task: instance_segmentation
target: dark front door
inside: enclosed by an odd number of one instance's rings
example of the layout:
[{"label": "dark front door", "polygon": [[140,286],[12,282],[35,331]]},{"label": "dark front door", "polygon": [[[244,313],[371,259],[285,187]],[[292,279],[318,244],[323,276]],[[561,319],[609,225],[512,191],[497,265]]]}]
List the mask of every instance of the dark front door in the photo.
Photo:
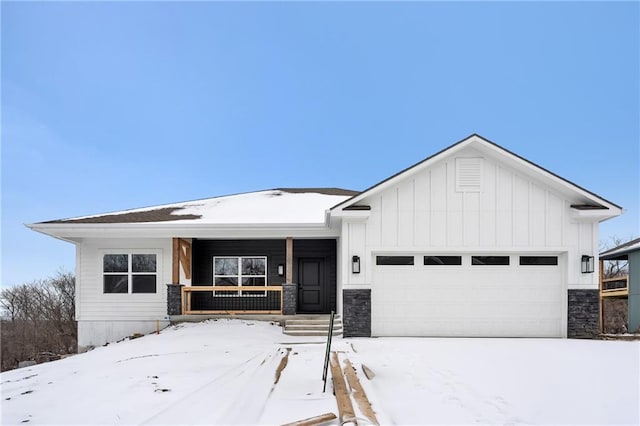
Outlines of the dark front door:
[{"label": "dark front door", "polygon": [[325,274],[325,261],[321,258],[302,258],[299,260],[298,279],[298,313],[323,313],[327,312],[327,295],[327,284]]}]

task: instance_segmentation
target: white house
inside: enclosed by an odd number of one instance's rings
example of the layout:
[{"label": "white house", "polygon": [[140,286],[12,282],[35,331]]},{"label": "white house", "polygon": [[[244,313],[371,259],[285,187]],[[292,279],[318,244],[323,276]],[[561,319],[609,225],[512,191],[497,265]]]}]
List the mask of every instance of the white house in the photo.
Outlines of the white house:
[{"label": "white house", "polygon": [[619,206],[479,136],[473,135],[361,192],[331,188],[277,189],[34,224],[29,228],[77,245],[77,313],[80,347],[103,344],[137,332],[144,334],[168,323],[174,315],[231,312],[293,315],[336,311],[342,314],[345,336],[479,336],[570,337],[594,333],[598,327],[598,274],[592,258],[597,255],[599,222],[622,214]]}]

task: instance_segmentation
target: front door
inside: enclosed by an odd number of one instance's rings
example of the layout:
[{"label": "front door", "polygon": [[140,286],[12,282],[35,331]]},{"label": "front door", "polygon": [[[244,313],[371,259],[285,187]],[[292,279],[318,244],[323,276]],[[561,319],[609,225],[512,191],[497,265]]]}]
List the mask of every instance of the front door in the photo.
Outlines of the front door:
[{"label": "front door", "polygon": [[327,310],[327,286],[325,280],[325,261],[321,258],[302,258],[299,260],[298,277],[298,313],[325,313]]}]

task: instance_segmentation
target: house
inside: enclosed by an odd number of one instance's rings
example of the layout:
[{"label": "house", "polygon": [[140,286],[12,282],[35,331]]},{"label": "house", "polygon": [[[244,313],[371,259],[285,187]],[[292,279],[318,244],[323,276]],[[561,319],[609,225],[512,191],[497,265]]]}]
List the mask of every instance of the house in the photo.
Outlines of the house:
[{"label": "house", "polygon": [[148,332],[168,323],[172,316],[230,312],[292,315],[336,311],[342,315],[345,336],[473,336],[572,337],[598,332],[598,272],[592,261],[597,253],[599,222],[622,214],[619,206],[475,134],[361,192],[338,189],[277,189],[27,225],[33,230],[74,243],[77,249],[77,311],[79,346],[97,345],[137,332]]},{"label": "house", "polygon": [[600,264],[600,270],[602,270],[602,262],[607,261],[628,261],[628,275],[620,277],[615,277],[606,279],[601,276],[600,285],[601,299],[602,303],[614,301],[622,301],[626,300],[627,307],[628,331],[633,332],[640,332],[640,238],[638,238],[608,250],[599,254]]}]

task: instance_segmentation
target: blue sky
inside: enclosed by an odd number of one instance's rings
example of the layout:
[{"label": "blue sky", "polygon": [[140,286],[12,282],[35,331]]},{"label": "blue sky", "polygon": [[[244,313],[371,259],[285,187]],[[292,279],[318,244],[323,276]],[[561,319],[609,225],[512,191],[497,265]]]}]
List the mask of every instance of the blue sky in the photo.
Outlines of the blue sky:
[{"label": "blue sky", "polygon": [[1,2],[2,69],[2,286],[51,276],[60,269],[74,270],[74,246],[28,230],[22,224],[268,188],[332,186],[361,190],[475,132],[627,209],[625,215],[601,224],[601,239],[616,235],[623,239],[639,235],[640,6],[639,2],[476,2],[472,3],[414,2],[284,2],[280,3],[172,2]]}]

